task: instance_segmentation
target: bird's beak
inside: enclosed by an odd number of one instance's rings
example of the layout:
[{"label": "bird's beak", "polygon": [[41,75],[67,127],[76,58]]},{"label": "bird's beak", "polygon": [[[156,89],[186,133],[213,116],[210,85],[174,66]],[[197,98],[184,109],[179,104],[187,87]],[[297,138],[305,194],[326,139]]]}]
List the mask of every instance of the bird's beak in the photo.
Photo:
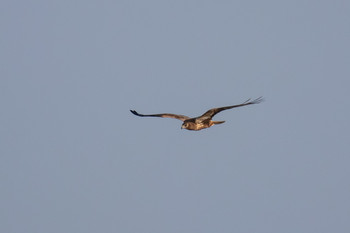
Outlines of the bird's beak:
[{"label": "bird's beak", "polygon": [[181,128],[182,129],[185,127],[182,125]]}]

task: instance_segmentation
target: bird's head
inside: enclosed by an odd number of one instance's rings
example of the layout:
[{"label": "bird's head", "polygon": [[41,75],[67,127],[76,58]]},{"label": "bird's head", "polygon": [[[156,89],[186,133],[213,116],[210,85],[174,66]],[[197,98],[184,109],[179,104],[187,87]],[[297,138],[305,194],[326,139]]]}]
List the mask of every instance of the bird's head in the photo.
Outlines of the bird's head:
[{"label": "bird's head", "polygon": [[187,129],[189,125],[188,122],[184,122],[181,127],[181,129]]}]

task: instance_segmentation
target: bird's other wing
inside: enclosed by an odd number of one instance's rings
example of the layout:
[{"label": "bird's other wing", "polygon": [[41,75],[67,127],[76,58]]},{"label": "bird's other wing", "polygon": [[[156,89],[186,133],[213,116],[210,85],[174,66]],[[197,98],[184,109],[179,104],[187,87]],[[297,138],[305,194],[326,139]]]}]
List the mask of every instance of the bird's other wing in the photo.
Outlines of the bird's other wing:
[{"label": "bird's other wing", "polygon": [[172,114],[168,113],[156,114],[147,114],[149,115],[140,114],[134,110],[130,110],[131,112],[132,113],[137,116],[142,117],[154,117],[171,118],[177,119],[183,121],[184,121],[188,119],[190,119],[190,117],[182,115]]},{"label": "bird's other wing", "polygon": [[216,108],[211,109],[204,113],[200,118],[211,118],[218,113],[224,110],[230,109],[238,107],[240,107],[252,104],[256,104],[260,103],[264,100],[263,97],[260,97],[252,101],[251,100],[251,99],[246,100],[244,103],[236,105],[228,106],[224,107]]}]

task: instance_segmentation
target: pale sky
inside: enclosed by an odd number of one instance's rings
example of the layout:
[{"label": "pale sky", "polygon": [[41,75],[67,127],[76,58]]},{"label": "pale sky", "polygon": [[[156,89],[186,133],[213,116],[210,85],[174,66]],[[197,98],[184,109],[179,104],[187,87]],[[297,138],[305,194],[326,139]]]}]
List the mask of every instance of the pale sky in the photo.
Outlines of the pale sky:
[{"label": "pale sky", "polygon": [[[309,233],[350,232],[350,151],[349,147],[350,25],[350,2],[345,0],[325,1],[320,0],[300,1],[159,1],[81,1],[12,1],[4,0],[0,9],[0,77],[0,186],[0,233],[91,233],[96,232],[145,233],[233,233]],[[214,119],[227,122],[198,132],[181,130],[181,120],[137,117],[128,112],[131,108],[145,114],[169,112],[196,117],[213,107],[237,104],[264,95],[265,103],[220,112]]]}]

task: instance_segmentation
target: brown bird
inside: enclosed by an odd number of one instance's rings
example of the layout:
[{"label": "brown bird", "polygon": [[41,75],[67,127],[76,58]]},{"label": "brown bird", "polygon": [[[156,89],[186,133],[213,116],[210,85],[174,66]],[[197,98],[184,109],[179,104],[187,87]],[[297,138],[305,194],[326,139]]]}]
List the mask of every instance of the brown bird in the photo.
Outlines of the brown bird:
[{"label": "brown bird", "polygon": [[194,130],[199,130],[210,127],[217,124],[221,124],[225,122],[226,121],[212,121],[212,118],[218,113],[224,110],[240,107],[252,104],[257,104],[262,102],[264,98],[260,97],[252,101],[248,100],[241,104],[223,107],[215,108],[209,110],[199,117],[191,118],[187,116],[175,114],[166,113],[158,114],[150,114],[148,115],[140,114],[134,110],[130,110],[134,115],[142,117],[153,117],[172,118],[177,119],[183,121],[183,123],[181,129]]}]

